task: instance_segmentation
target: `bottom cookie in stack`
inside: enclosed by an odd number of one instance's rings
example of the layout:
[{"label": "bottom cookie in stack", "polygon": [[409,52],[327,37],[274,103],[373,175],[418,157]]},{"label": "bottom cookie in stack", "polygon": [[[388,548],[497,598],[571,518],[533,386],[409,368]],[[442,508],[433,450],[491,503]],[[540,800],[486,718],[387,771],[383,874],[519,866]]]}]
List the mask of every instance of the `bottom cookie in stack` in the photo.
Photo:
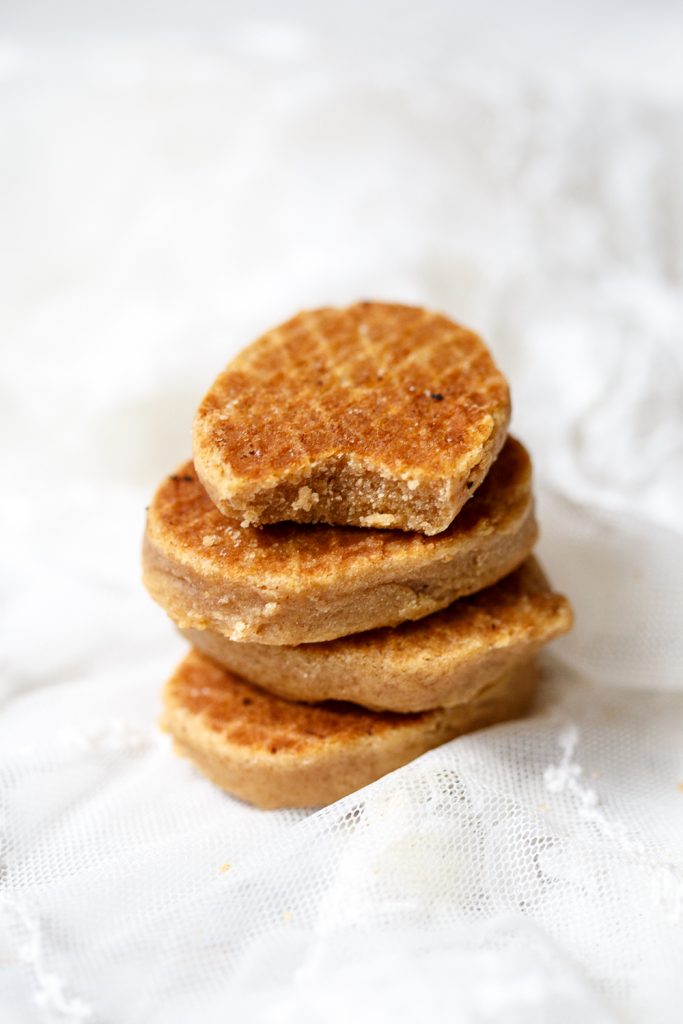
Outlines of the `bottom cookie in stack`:
[{"label": "bottom cookie in stack", "polygon": [[187,756],[208,778],[230,793],[261,808],[310,807],[326,805],[374,781],[429,750],[457,736],[520,716],[528,709],[536,687],[537,672],[534,659],[515,665],[461,705],[410,714],[370,710],[348,703],[301,704],[283,699],[246,681],[194,649],[183,660],[165,687],[162,727],[172,735],[177,753]]}]

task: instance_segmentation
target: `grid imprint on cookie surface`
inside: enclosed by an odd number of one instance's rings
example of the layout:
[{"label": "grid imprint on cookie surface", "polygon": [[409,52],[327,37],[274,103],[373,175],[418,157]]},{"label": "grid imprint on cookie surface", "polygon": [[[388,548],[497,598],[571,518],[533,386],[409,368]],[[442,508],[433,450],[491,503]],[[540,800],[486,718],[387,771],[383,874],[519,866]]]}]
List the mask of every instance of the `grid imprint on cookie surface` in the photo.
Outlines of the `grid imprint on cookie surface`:
[{"label": "grid imprint on cookie surface", "polygon": [[287,467],[347,451],[399,473],[450,475],[454,466],[491,433],[493,419],[505,420],[509,406],[507,385],[480,338],[442,315],[410,307],[378,303],[360,303],[346,310],[324,309],[302,313],[269,332],[239,355],[217,380],[202,403],[198,416],[203,444],[220,453],[220,458],[242,479],[274,476]]},{"label": "grid imprint on cookie surface", "polygon": [[293,703],[269,693],[247,682],[194,649],[182,661],[168,685],[169,695],[190,715],[200,717],[206,726],[236,745],[273,752],[282,751],[300,752],[331,739],[347,742],[365,736],[377,735],[388,728],[407,727],[428,718],[429,712],[400,714],[388,711],[372,712],[353,704],[342,702],[326,702],[322,704],[303,704]]}]

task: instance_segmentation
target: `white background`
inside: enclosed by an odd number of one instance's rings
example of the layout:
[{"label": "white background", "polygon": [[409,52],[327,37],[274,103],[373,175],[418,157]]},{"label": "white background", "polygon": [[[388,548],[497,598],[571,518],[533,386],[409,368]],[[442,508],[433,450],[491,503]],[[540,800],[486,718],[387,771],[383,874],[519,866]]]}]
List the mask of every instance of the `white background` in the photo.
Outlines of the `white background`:
[{"label": "white background", "polygon": [[[680,61],[683,15],[674,3],[430,3],[6,4],[0,11],[0,418],[2,439],[0,761],[3,789],[0,816],[0,1016],[11,1021],[164,1021],[231,1012],[266,1021],[360,1019],[509,1020],[678,1019],[683,898],[683,731],[681,597],[683,510],[683,74]],[[573,598],[578,625],[546,664],[548,710],[529,723],[458,741],[323,814],[257,814],[217,793],[172,755],[155,729],[160,687],[184,646],[140,588],[138,560],[145,505],[158,479],[189,455],[191,412],[216,371],[255,334],[302,307],[364,297],[416,301],[442,309],[485,334],[513,386],[514,430],[527,442],[537,465],[544,557],[555,583]],[[530,818],[540,815],[551,862],[525,875]],[[445,771],[469,789],[468,806],[439,787]],[[361,806],[365,830],[347,824]]]}]

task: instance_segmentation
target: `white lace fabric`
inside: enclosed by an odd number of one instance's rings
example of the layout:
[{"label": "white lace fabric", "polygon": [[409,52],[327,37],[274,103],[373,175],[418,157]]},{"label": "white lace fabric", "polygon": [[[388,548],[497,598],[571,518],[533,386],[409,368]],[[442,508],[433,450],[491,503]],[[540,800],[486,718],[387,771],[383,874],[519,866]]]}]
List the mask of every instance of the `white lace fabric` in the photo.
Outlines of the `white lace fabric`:
[{"label": "white lace fabric", "polygon": [[[246,23],[234,34],[210,40],[146,36],[88,43],[6,41],[0,49],[0,117],[8,174],[0,202],[11,240],[0,266],[8,290],[0,331],[8,339],[0,412],[3,442],[0,740],[0,1020],[9,1024],[111,1024],[391,1022],[678,1022],[683,1001],[683,331],[683,201],[679,188],[683,78],[653,92],[636,79],[629,90],[556,74],[445,63],[429,78],[394,64],[349,66],[342,43],[290,24]],[[174,754],[156,726],[160,688],[185,645],[140,588],[138,560],[145,505],[157,480],[189,454],[191,410],[215,372],[245,340],[298,307],[368,296],[425,302],[483,330],[513,385],[514,424],[536,459],[542,562],[576,607],[576,629],[545,655],[539,704],[531,717],[455,740],[322,811],[260,812],[224,795]]]}]

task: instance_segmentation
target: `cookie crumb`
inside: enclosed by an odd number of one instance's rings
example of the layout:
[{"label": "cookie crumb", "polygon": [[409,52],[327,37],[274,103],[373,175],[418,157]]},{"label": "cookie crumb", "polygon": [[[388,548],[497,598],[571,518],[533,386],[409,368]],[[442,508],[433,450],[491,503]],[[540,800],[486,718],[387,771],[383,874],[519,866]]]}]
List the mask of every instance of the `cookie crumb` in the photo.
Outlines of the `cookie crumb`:
[{"label": "cookie crumb", "polygon": [[319,500],[319,495],[313,491],[309,486],[300,486],[296,500],[291,507],[295,510],[300,510],[308,512]]},{"label": "cookie crumb", "polygon": [[389,528],[394,524],[396,516],[389,514],[382,514],[376,513],[368,516],[361,517],[360,521],[362,525],[366,527],[383,528]]}]

